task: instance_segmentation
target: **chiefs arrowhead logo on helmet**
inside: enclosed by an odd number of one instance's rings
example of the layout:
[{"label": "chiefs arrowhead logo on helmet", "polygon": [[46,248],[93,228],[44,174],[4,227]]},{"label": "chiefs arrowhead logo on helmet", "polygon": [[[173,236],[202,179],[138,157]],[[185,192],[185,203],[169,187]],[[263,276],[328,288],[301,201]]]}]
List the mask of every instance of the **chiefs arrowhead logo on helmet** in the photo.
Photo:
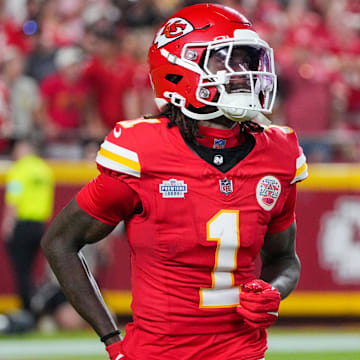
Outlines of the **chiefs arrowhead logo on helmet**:
[{"label": "chiefs arrowhead logo on helmet", "polygon": [[159,31],[156,36],[154,42],[157,46],[158,49],[171,42],[193,31],[195,27],[191,23],[184,19],[179,17],[175,17],[170,19],[166,23]]}]

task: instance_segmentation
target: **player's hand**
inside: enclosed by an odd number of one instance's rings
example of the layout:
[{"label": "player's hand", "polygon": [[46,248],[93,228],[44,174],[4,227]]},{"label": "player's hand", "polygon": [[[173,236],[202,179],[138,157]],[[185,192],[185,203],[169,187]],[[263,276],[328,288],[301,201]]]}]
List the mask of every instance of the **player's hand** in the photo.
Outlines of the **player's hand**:
[{"label": "player's hand", "polygon": [[110,360],[126,360],[124,355],[121,353],[122,349],[122,341],[117,341],[119,342],[116,342],[107,346],[106,345],[106,350],[108,353]]},{"label": "player's hand", "polygon": [[245,323],[254,328],[266,328],[272,325],[277,320],[279,307],[280,306],[281,296],[278,290],[271,286],[270,284],[258,279],[246,283],[243,286],[239,296],[240,304],[236,309],[238,314],[243,317]]}]

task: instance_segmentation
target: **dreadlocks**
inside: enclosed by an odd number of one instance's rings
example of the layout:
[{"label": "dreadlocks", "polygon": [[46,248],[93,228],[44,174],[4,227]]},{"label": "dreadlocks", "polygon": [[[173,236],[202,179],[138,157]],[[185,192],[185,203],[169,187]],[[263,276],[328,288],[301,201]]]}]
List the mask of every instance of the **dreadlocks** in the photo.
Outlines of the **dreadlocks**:
[{"label": "dreadlocks", "polygon": [[[169,118],[168,128],[172,128],[174,126],[178,127],[183,137],[189,141],[195,143],[197,143],[196,137],[198,137],[199,133],[198,121],[188,117],[181,112],[180,108],[172,104],[166,104],[162,111],[155,115],[149,116],[145,116],[145,118],[164,117]],[[239,123],[241,132],[261,132],[265,129],[262,126],[253,121],[249,120],[250,121],[241,122]]]},{"label": "dreadlocks", "polygon": [[186,139],[191,142],[197,143],[196,138],[199,133],[198,121],[190,118],[186,116],[181,112],[180,108],[172,104],[166,104],[161,112],[154,116],[147,116],[144,118],[162,117],[166,117],[169,119],[169,123],[167,124],[168,128],[172,128],[174,126],[178,127],[182,135]]}]

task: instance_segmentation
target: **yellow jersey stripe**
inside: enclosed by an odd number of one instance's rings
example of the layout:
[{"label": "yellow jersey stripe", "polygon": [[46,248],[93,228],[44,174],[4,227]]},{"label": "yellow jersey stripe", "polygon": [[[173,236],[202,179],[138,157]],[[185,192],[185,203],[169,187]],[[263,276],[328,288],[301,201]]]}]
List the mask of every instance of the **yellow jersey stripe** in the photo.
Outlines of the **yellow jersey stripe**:
[{"label": "yellow jersey stripe", "polygon": [[121,164],[120,163],[105,157],[98,153],[97,155],[96,162],[100,165],[108,169],[116,171],[120,173],[124,173],[132,176],[139,177],[140,177],[140,171],[135,170],[131,168]]},{"label": "yellow jersey stripe", "polygon": [[307,170],[307,165],[305,161],[301,167],[296,170],[295,177],[299,176],[302,173]]},{"label": "yellow jersey stripe", "polygon": [[125,166],[136,171],[140,172],[140,163],[136,161],[131,160],[127,158],[116,154],[107,150],[102,147],[99,151],[99,154],[105,158],[106,158]]},{"label": "yellow jersey stripe", "polygon": [[106,140],[102,143],[101,148],[102,148],[109,151],[110,152],[136,162],[140,162],[139,161],[137,153],[128,149],[115,144],[107,140]]},{"label": "yellow jersey stripe", "polygon": [[291,182],[291,184],[301,181],[307,178],[308,176],[308,167],[306,163],[298,170],[303,170],[300,172],[296,171],[296,176],[294,178]]}]

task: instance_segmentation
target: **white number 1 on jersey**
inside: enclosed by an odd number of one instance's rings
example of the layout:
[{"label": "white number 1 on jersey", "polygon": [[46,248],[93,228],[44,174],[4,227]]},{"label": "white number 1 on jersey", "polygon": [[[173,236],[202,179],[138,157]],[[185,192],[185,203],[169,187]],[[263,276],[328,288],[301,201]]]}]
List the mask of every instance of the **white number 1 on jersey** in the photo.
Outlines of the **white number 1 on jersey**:
[{"label": "white number 1 on jersey", "polygon": [[235,210],[221,210],[212,218],[207,223],[207,241],[217,241],[217,246],[215,256],[215,262],[213,270],[211,274],[212,280],[212,284],[211,288],[200,288],[200,308],[234,307],[239,305],[239,287],[234,287],[234,277],[233,272],[237,267],[237,253],[240,246],[239,223],[239,212]]}]

